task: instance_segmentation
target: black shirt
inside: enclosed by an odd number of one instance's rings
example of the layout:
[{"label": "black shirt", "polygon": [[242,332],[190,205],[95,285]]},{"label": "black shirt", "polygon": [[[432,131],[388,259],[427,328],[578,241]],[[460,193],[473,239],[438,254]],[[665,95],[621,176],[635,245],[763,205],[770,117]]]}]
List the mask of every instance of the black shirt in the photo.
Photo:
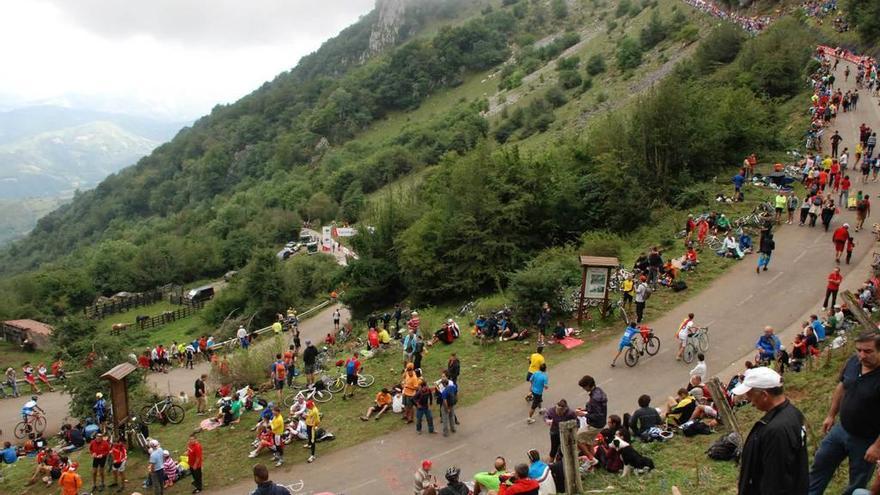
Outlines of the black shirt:
[{"label": "black shirt", "polygon": [[315,363],[318,352],[317,348],[311,345],[304,350],[303,355],[303,361],[304,365],[313,366]]},{"label": "black shirt", "polygon": [[641,407],[635,411],[630,419],[630,427],[635,434],[638,435],[647,430],[662,423],[662,419],[656,409],[651,407]]},{"label": "black shirt", "polygon": [[873,442],[880,434],[880,416],[877,412],[880,408],[880,367],[863,375],[860,362],[857,356],[852,356],[847,362],[840,375],[840,381],[843,385],[845,392],[840,407],[840,418],[841,426],[850,434]]},{"label": "black shirt", "polygon": [[460,373],[460,363],[458,359],[448,361],[447,374],[450,379],[457,384],[458,380],[458,377]]},{"label": "black shirt", "polygon": [[195,382],[194,386],[195,390],[195,395],[197,398],[205,395],[205,385],[204,381],[200,378],[198,378]]},{"label": "black shirt", "polygon": [[753,427],[743,447],[738,491],[738,495],[802,495],[808,493],[809,478],[805,428],[803,414],[787,400],[764,415]]},{"label": "black shirt", "polygon": [[463,483],[459,482],[452,482],[445,487],[439,491],[439,495],[468,495],[470,492],[468,486]]}]

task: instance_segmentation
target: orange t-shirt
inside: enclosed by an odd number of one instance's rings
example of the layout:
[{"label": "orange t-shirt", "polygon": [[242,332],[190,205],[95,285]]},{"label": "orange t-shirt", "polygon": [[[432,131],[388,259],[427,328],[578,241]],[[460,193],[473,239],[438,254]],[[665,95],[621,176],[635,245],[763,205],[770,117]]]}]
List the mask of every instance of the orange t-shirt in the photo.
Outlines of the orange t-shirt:
[{"label": "orange t-shirt", "polygon": [[415,375],[415,372],[411,375],[407,373],[404,378],[403,383],[403,392],[405,396],[409,397],[413,397],[420,386],[421,381],[419,377]]}]

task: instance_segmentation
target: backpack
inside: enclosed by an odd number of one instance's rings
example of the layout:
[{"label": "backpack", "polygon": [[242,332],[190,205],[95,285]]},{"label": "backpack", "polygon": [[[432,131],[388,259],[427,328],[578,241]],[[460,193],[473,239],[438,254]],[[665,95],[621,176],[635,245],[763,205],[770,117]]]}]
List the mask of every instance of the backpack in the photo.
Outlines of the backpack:
[{"label": "backpack", "polygon": [[719,438],[707,449],[706,453],[708,457],[714,460],[735,460],[739,458],[741,440],[738,434],[734,432],[724,435]]},{"label": "backpack", "polygon": [[619,451],[606,445],[602,442],[598,447],[596,454],[599,459],[602,466],[605,470],[611,473],[615,473],[619,472],[623,469],[624,465],[622,458],[620,455]]},{"label": "backpack", "polygon": [[274,366],[275,374],[275,378],[277,381],[281,381],[285,380],[287,372],[286,366],[282,363],[276,362]]},{"label": "backpack", "polygon": [[711,428],[706,424],[700,421],[692,421],[687,422],[680,427],[685,437],[690,437],[703,434],[703,435],[707,435],[712,433]]},{"label": "backpack", "polygon": [[672,283],[671,287],[674,292],[679,292],[684,290],[687,289],[687,284],[682,280],[677,280]]}]

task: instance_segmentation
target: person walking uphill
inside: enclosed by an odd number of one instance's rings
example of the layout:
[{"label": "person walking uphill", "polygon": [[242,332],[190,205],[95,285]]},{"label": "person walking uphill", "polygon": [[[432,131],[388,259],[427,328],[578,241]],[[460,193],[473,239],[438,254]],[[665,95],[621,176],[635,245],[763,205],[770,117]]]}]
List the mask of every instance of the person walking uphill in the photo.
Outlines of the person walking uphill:
[{"label": "person walking uphill", "polygon": [[[815,453],[813,464],[809,474],[809,495],[822,495],[840,463],[847,458],[849,462],[849,485],[843,493],[849,495],[858,488],[864,488],[871,477],[876,463],[880,460],[880,414],[876,414],[880,407],[880,334],[873,332],[859,334],[855,342],[856,354],[848,359],[839,376],[839,382],[833,393],[830,408],[822,426],[825,436]],[[840,423],[834,424],[839,413]]]},{"label": "person walking uphill", "polygon": [[742,449],[738,487],[738,495],[804,495],[807,491],[807,477],[808,460],[804,416],[783,394],[782,376],[767,367],[758,367],[746,371],[744,380],[731,391],[735,395],[745,395],[753,407],[766,414],[752,427]]},{"label": "person walking uphill", "polygon": [[756,273],[760,274],[761,271],[767,271],[773,250],[775,249],[775,241],[772,232],[766,229],[762,231],[759,243],[759,251],[758,263],[756,269]]},{"label": "person walking uphill", "polygon": [[831,307],[836,306],[836,300],[840,286],[842,282],[843,278],[840,272],[840,267],[835,267],[833,271],[829,274],[825,297],[823,303],[822,311],[824,311],[829,307],[828,303],[829,295],[831,298]]},{"label": "person walking uphill", "polygon": [[839,264],[840,263],[840,259],[845,249],[846,244],[850,236],[848,223],[844,223],[841,227],[837,228],[833,233],[832,240],[835,247],[835,262]]},{"label": "person walking uphill", "polygon": [[636,288],[635,298],[636,312],[636,322],[641,323],[643,319],[644,311],[647,299],[650,297],[651,290],[646,283],[647,281],[645,276],[641,276],[638,284]]}]

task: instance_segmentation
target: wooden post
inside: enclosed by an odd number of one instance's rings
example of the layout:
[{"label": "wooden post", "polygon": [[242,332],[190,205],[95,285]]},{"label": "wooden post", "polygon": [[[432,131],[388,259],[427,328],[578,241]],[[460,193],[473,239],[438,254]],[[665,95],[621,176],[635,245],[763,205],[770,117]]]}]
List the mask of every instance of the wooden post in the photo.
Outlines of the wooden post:
[{"label": "wooden post", "polygon": [[577,420],[569,420],[559,424],[560,432],[561,447],[563,458],[563,465],[565,481],[565,493],[571,495],[583,493],[583,489],[580,475],[578,467],[578,453],[576,441],[576,437],[579,424]]},{"label": "wooden post", "polygon": [[582,269],[582,283],[579,295],[578,302],[578,313],[577,322],[579,327],[581,326],[583,317],[583,312],[585,292],[587,272],[587,268],[585,265]]},{"label": "wooden post", "polygon": [[713,404],[722,418],[722,423],[729,432],[736,432],[743,439],[741,430],[736,419],[735,414],[722,391],[723,387],[718,377],[714,377],[706,383],[708,387],[713,400]]},{"label": "wooden post", "polygon": [[857,298],[853,295],[851,291],[847,290],[842,294],[842,298],[848,303],[849,308],[858,321],[861,325],[864,331],[873,332],[877,330],[877,326],[871,321],[870,317],[861,307]]}]

